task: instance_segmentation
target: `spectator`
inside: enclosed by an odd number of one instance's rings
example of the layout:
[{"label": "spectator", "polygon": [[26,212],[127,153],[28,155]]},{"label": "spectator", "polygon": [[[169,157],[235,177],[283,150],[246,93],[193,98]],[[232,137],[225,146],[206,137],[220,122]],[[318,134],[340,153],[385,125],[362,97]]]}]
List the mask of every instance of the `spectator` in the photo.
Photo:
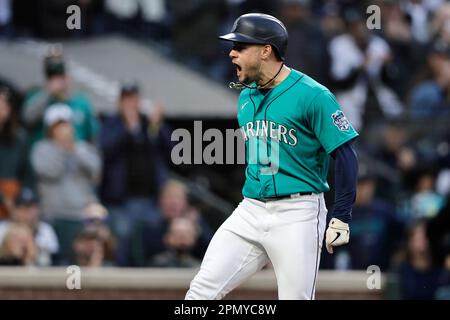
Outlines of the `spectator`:
[{"label": "spectator", "polygon": [[331,2],[327,2],[321,8],[319,13],[320,23],[321,32],[322,32],[327,42],[334,37],[338,35],[343,32],[345,27],[344,22],[340,14],[339,8],[336,3]]},{"label": "spectator", "polygon": [[115,253],[116,246],[115,239],[107,225],[106,220],[108,213],[106,208],[98,203],[93,202],[87,205],[84,210],[84,227],[75,239],[72,245],[74,254],[72,263],[76,264],[80,266],[91,267],[109,266],[114,265]]},{"label": "spectator", "polygon": [[426,233],[426,225],[422,219],[411,224],[407,231],[406,242],[406,246],[402,254],[402,261],[398,268],[398,272],[400,283],[401,298],[411,300],[424,299],[433,299],[442,272],[442,268],[437,268],[433,267],[430,253],[429,242]]},{"label": "spectator", "polygon": [[167,40],[169,36],[169,32],[168,28],[170,19],[167,12],[166,4],[166,0],[131,0],[127,1],[115,0],[106,0],[105,5],[108,21],[108,27],[110,31],[123,33],[129,35],[137,36],[146,39],[150,36],[151,38],[160,42]]},{"label": "spectator", "polygon": [[77,236],[73,243],[73,249],[75,257],[74,263],[79,266],[86,267],[100,267],[104,265],[105,253],[103,242],[96,230],[93,228],[86,228]]},{"label": "spectator", "polygon": [[324,48],[326,44],[324,35],[315,20],[311,18],[310,6],[309,1],[288,0],[284,0],[282,8],[282,20],[289,31],[289,40],[290,44],[287,49],[286,54],[286,59],[292,67],[298,69],[314,78],[316,80],[322,83],[328,80],[327,74],[329,69],[329,56]]},{"label": "spectator", "polygon": [[410,185],[414,186],[414,192],[410,199],[411,205],[410,220],[414,220],[422,218],[431,218],[436,216],[445,204],[445,199],[435,191],[435,174],[433,169],[418,167],[410,173]]},{"label": "spectator", "polygon": [[73,121],[74,131],[76,139],[79,140],[92,142],[97,134],[98,127],[97,120],[90,102],[84,95],[72,91],[70,78],[66,72],[66,68],[60,48],[54,47],[45,58],[44,63],[44,68],[46,79],[45,88],[39,89],[35,92],[31,93],[25,100],[22,112],[22,117],[24,122],[31,131],[33,143],[44,137],[44,131],[43,116],[48,107],[56,103],[63,103],[69,106],[74,114]]},{"label": "spectator", "polygon": [[179,217],[174,219],[171,221],[167,231],[164,236],[164,243],[167,250],[159,254],[152,258],[150,265],[154,267],[164,267],[187,268],[199,267],[200,261],[192,255],[192,251],[195,246],[198,236],[198,228],[192,220],[188,218]]},{"label": "spectator", "polygon": [[410,20],[412,34],[415,40],[420,43],[425,43],[429,40],[430,36],[429,27],[430,18],[440,3],[439,1],[415,0],[407,0],[405,1],[401,1],[401,7],[408,17],[409,22]]},{"label": "spectator", "polygon": [[94,202],[87,205],[84,210],[84,228],[96,233],[99,240],[101,240],[103,248],[103,265],[115,265],[116,240],[109,227],[107,223],[108,219],[108,212],[106,208],[99,203]]},{"label": "spectator", "polygon": [[217,40],[217,35],[225,8],[225,0],[187,0],[183,1],[171,0],[167,0],[167,4],[171,13],[173,19],[172,32],[172,40],[177,58],[194,69],[208,73],[213,77],[220,77],[220,71],[215,70],[219,43]]},{"label": "spectator", "polygon": [[431,22],[430,26],[431,40],[430,42],[442,42],[450,46],[450,3],[444,2],[436,11]]},{"label": "spectator", "polygon": [[32,265],[36,257],[36,244],[35,244],[32,232],[29,227],[23,224],[13,223],[7,229],[2,243],[0,247],[0,265],[4,265],[25,266]]},{"label": "spectator", "polygon": [[22,185],[26,185],[30,186],[32,183],[32,174],[31,167],[28,160],[29,156],[27,144],[27,139],[25,131],[18,126],[12,106],[11,95],[9,89],[5,87],[0,87],[0,176],[0,191],[3,195],[5,204],[7,208],[11,208],[13,200]]},{"label": "spectator", "polygon": [[378,160],[381,166],[385,167],[383,175],[377,176],[377,184],[384,187],[377,190],[377,196],[378,196],[393,204],[397,203],[400,197],[407,197],[406,193],[404,180],[405,176],[415,168],[419,160],[415,148],[414,140],[410,137],[410,133],[406,127],[402,123],[392,122],[386,122],[381,126],[380,131],[376,131],[373,137],[375,139],[374,143],[374,147],[371,153],[371,157]]},{"label": "spectator", "polygon": [[446,204],[440,211],[437,215],[430,219],[427,223],[427,236],[430,242],[430,248],[433,260],[434,266],[441,266],[445,264],[450,273],[450,257],[450,242],[447,240],[450,239],[450,194],[446,199]]},{"label": "spectator", "polygon": [[388,85],[393,88],[398,95],[403,98],[410,87],[412,78],[411,75],[416,73],[424,60],[425,45],[417,43],[413,38],[411,28],[408,20],[408,16],[401,10],[401,6],[399,1],[382,1],[381,6],[381,14],[382,23],[380,31],[383,37],[388,43],[392,50],[392,60],[383,71],[388,73]]},{"label": "spectator", "polygon": [[104,5],[107,19],[107,27],[110,31],[115,32],[119,32],[134,36],[139,27],[135,25],[138,24],[137,19],[139,12],[139,0],[131,0],[126,2],[118,0],[106,0]]},{"label": "spectator", "polygon": [[347,32],[332,39],[329,45],[329,53],[331,57],[331,79],[336,89],[336,97],[348,119],[357,130],[363,127],[367,103],[377,102],[384,116],[390,118],[397,118],[403,111],[403,105],[392,89],[385,84],[381,76],[385,67],[392,58],[392,54],[388,44],[382,38],[370,33],[367,28],[365,18],[357,11],[349,8],[345,13],[345,19],[347,26]]},{"label": "spectator", "polygon": [[168,229],[170,224],[174,219],[183,217],[191,219],[195,224],[199,226],[199,231],[198,240],[191,253],[198,259],[202,258],[212,237],[213,232],[199,211],[188,203],[188,191],[185,185],[176,180],[169,180],[165,185],[159,196],[159,206],[161,215],[163,218],[158,225],[151,226],[143,231],[144,241],[144,245],[146,257],[150,257],[163,251],[165,247],[163,239]]},{"label": "spectator", "polygon": [[60,241],[62,258],[66,263],[73,238],[78,232],[83,219],[82,211],[88,203],[96,201],[95,188],[99,181],[101,170],[101,160],[95,147],[85,142],[75,140],[74,129],[72,125],[73,113],[68,105],[56,104],[47,109],[44,122],[47,128],[47,138],[37,143],[32,151],[32,164],[36,172],[38,180],[38,186],[41,202],[41,207],[44,215],[54,227]]},{"label": "spectator", "polygon": [[160,187],[166,181],[167,171],[163,155],[168,153],[168,144],[170,140],[168,129],[162,119],[162,106],[155,106],[152,112],[144,112],[138,84],[133,81],[123,83],[119,100],[119,114],[103,118],[100,139],[104,163],[103,177],[100,192],[102,201],[108,208],[113,230],[118,237],[118,263],[123,266],[133,264],[130,258],[130,237],[137,225],[156,223],[161,219],[155,203]]},{"label": "spectator", "polygon": [[34,241],[36,245],[36,253],[34,262],[32,263],[38,266],[48,266],[52,264],[52,259],[59,249],[58,239],[52,226],[47,223],[40,220],[39,203],[36,195],[31,189],[23,188],[15,200],[14,207],[10,220],[0,222],[0,242],[1,244],[9,227],[14,223],[25,225],[30,228],[34,237]]},{"label": "spectator", "polygon": [[184,184],[176,180],[169,180],[160,195],[159,202],[161,213],[164,219],[163,221],[169,222],[175,218],[180,217],[188,217],[195,223],[199,225],[199,236],[196,247],[194,249],[193,253],[198,259],[202,258],[212,237],[213,233],[209,225],[198,209],[190,205],[188,197],[188,189]]},{"label": "spectator", "polygon": [[410,136],[408,130],[401,123],[391,122],[384,124],[379,135],[381,138],[376,155],[375,156],[386,164],[405,173],[413,169],[417,165],[418,159],[415,150],[411,147]]}]

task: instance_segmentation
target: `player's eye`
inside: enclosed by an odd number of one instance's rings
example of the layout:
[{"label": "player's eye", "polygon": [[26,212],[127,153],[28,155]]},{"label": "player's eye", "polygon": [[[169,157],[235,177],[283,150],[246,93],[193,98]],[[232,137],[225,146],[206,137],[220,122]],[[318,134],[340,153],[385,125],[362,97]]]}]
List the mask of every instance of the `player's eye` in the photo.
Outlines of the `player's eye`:
[{"label": "player's eye", "polygon": [[248,49],[248,45],[240,43],[236,43],[234,44],[232,49],[236,51],[240,52],[246,49],[247,47]]}]

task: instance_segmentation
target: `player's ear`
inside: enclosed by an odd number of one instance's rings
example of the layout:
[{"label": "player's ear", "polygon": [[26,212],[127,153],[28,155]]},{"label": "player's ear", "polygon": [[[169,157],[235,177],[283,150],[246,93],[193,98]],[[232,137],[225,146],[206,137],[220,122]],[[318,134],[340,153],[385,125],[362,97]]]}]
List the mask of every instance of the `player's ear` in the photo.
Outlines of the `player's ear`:
[{"label": "player's ear", "polygon": [[270,45],[264,45],[261,50],[261,59],[266,60],[269,58],[272,53],[272,46]]}]

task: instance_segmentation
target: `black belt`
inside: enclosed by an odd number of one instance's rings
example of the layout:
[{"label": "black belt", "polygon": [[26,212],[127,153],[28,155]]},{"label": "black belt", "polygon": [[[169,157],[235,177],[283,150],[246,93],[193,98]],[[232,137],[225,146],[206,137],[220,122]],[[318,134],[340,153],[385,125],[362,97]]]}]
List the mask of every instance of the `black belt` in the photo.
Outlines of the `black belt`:
[{"label": "black belt", "polygon": [[298,193],[281,196],[275,197],[260,198],[256,200],[258,200],[264,202],[274,201],[291,198],[295,198],[297,196],[313,195],[313,192],[300,192]]}]

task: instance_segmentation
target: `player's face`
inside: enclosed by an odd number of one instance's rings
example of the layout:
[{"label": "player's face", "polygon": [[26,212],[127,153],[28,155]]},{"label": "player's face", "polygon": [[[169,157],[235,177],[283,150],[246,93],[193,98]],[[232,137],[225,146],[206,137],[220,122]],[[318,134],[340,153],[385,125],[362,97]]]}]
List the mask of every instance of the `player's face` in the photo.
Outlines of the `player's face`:
[{"label": "player's face", "polygon": [[236,42],[231,50],[229,56],[233,65],[235,66],[238,79],[241,83],[249,84],[253,82],[258,80],[261,64],[260,56],[262,46],[260,45],[249,44]]}]

